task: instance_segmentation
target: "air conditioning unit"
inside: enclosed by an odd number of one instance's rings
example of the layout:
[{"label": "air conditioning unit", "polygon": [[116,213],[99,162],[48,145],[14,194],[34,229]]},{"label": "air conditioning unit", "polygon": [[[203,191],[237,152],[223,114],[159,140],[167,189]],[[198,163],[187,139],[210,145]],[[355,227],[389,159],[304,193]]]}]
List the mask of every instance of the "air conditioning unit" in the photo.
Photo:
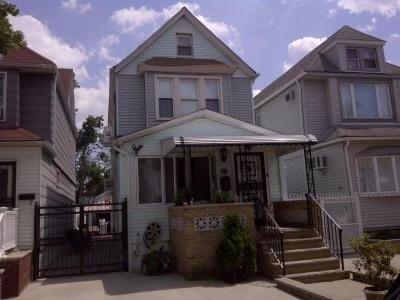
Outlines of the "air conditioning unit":
[{"label": "air conditioning unit", "polygon": [[315,170],[322,170],[327,168],[327,156],[321,156],[317,155],[312,158],[312,165]]}]

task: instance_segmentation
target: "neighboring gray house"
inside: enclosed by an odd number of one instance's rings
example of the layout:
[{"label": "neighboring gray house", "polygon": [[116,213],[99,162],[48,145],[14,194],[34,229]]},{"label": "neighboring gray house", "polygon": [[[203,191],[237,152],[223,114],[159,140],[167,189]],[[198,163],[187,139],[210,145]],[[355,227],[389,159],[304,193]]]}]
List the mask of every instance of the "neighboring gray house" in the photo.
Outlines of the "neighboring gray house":
[{"label": "neighboring gray house", "polygon": [[[301,60],[289,70],[269,85],[254,98],[255,120],[258,125],[289,134],[314,134],[320,143],[313,147],[314,172],[317,194],[348,194],[359,199],[363,229],[400,226],[400,67],[393,65],[385,60],[384,49],[385,41],[358,31],[348,26],[344,26]],[[303,176],[304,170],[304,155],[298,152],[281,157],[281,179],[284,198],[289,199],[306,192],[306,184]]]},{"label": "neighboring gray house", "polygon": [[49,203],[72,203],[75,199],[75,154],[76,142],[74,90],[74,75],[72,69],[60,69],[51,61],[28,48],[23,48],[11,51],[0,59],[0,206],[5,207],[19,208],[18,242],[17,247],[21,249],[33,249],[34,233],[34,205],[37,201],[42,205]]},{"label": "neighboring gray house", "polygon": [[[214,200],[215,191],[223,190],[229,192],[237,202],[250,201],[256,196],[266,205],[281,198],[277,153],[298,144],[308,144],[313,138],[300,135],[289,137],[253,124],[252,84],[258,74],[251,68],[186,9],[182,9],[134,51],[110,70],[109,128],[105,131],[112,144],[113,200],[117,201],[128,200],[128,228],[130,269],[140,268],[140,259],[146,250],[148,229],[160,228],[159,242],[168,243],[169,237],[168,207],[174,204],[175,195],[184,190],[195,203],[208,203]],[[253,189],[245,191],[244,172],[252,179]],[[291,139],[291,146],[276,148],[287,138]],[[248,169],[240,171],[246,165]]]}]

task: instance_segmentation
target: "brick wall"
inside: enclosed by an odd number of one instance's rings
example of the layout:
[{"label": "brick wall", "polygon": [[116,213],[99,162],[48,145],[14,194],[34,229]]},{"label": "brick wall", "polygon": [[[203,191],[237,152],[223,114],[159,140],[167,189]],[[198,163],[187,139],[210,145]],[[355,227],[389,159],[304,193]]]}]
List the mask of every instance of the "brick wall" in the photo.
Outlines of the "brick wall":
[{"label": "brick wall", "polygon": [[176,263],[177,271],[188,279],[195,279],[213,276],[214,271],[216,264],[216,251],[222,239],[222,224],[219,217],[236,214],[241,217],[252,236],[255,237],[254,214],[254,208],[252,203],[234,203],[232,204],[215,204],[173,207],[168,208],[169,219],[170,241],[170,249]]},{"label": "brick wall", "polygon": [[304,226],[308,224],[307,205],[306,200],[295,200],[293,201],[286,201],[274,202],[273,205],[274,211],[274,215],[279,225],[284,226],[291,226],[289,225],[298,226]]},{"label": "brick wall", "polygon": [[0,268],[5,270],[2,277],[1,290],[1,298],[4,299],[4,298],[17,297],[32,280],[32,251],[17,251],[11,253],[6,257],[0,258]]}]

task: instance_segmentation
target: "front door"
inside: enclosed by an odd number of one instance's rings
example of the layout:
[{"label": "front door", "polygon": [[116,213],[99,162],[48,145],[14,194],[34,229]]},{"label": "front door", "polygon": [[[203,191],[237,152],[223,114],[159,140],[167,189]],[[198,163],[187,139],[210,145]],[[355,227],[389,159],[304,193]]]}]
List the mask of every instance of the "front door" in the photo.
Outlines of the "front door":
[{"label": "front door", "polygon": [[265,177],[265,170],[263,153],[235,153],[235,164],[236,182],[237,192],[242,202],[249,202],[253,201],[258,200],[266,206],[267,202],[266,182]]},{"label": "front door", "polygon": [[0,207],[15,207],[15,162],[0,162]]}]

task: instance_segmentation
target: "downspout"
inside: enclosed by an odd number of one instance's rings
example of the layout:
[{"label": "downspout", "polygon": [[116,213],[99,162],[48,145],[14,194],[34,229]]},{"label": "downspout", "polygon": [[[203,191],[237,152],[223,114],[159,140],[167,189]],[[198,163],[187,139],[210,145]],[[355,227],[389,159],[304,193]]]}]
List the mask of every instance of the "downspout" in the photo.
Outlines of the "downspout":
[{"label": "downspout", "polygon": [[345,157],[346,165],[348,180],[349,188],[351,197],[352,195],[353,197],[353,190],[352,179],[350,166],[349,161],[348,152],[348,148],[350,144],[350,141],[347,140],[344,147],[344,151]]},{"label": "downspout", "polygon": [[304,135],[306,134],[305,129],[304,109],[303,102],[303,94],[302,83],[298,80],[296,80],[296,84],[298,88],[299,93],[299,97],[301,109],[300,118],[301,116],[301,121],[302,131]]}]

